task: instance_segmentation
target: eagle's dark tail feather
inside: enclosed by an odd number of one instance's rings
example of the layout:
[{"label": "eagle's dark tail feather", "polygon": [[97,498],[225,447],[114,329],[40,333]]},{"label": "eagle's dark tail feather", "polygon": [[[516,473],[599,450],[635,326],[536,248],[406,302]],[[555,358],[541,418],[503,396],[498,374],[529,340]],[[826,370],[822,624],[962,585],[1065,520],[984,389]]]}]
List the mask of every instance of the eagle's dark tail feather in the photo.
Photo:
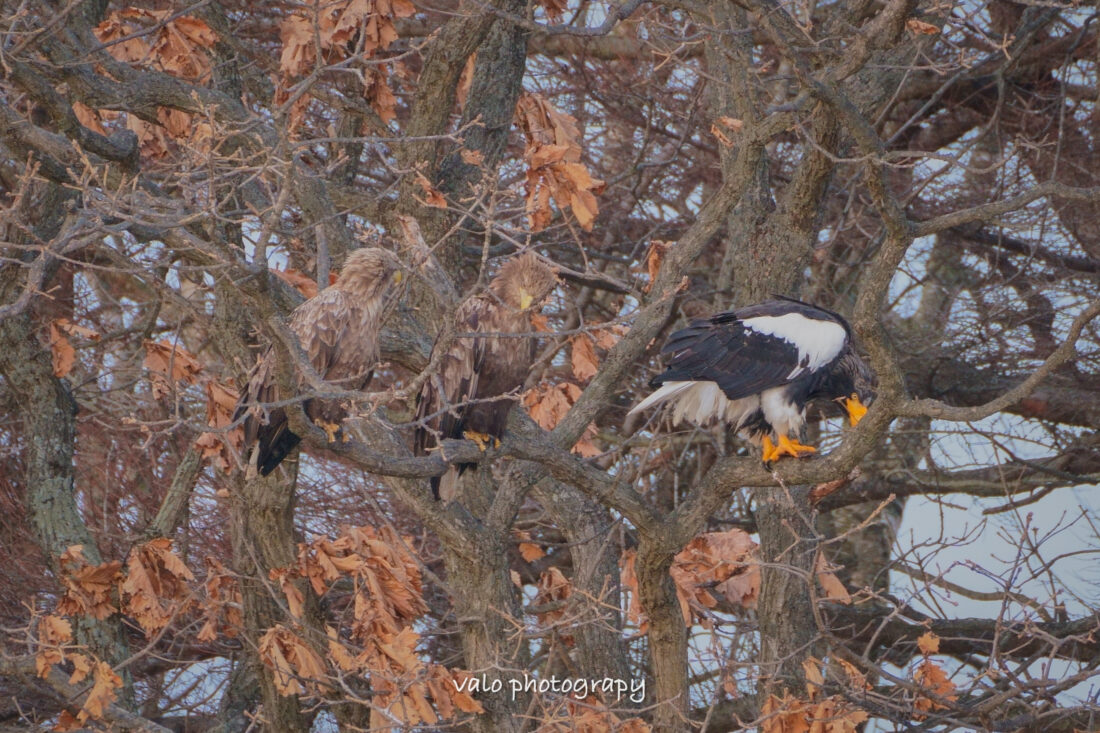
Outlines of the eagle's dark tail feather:
[{"label": "eagle's dark tail feather", "polygon": [[271,440],[265,440],[261,437],[258,446],[257,469],[262,476],[268,476],[300,442],[300,437],[288,429],[284,429],[271,436]]}]

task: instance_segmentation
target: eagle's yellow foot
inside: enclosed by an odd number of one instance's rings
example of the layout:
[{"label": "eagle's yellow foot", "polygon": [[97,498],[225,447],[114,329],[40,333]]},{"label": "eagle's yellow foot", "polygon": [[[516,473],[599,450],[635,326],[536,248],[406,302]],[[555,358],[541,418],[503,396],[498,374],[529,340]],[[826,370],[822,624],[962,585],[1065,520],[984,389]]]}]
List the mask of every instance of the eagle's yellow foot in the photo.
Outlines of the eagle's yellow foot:
[{"label": "eagle's yellow foot", "polygon": [[868,408],[860,401],[857,395],[853,394],[843,400],[843,404],[848,414],[850,422],[853,427],[857,425],[867,412]]},{"label": "eagle's yellow foot", "polygon": [[816,447],[804,445],[796,441],[792,440],[787,435],[780,435],[778,438],[778,444],[774,445],[769,436],[765,436],[762,441],[763,453],[763,459],[765,463],[770,463],[785,455],[787,455],[798,458],[812,453],[816,453]]},{"label": "eagle's yellow foot", "polygon": [[486,451],[491,444],[495,449],[500,447],[500,440],[487,434],[473,431],[463,431],[463,438],[474,441],[482,452]]},{"label": "eagle's yellow foot", "polygon": [[332,443],[336,442],[336,437],[340,430],[340,425],[337,423],[330,423],[320,419],[315,421],[316,425],[324,430],[328,439],[328,442]]},{"label": "eagle's yellow foot", "polygon": [[769,435],[765,435],[761,440],[762,456],[762,461],[766,464],[772,462],[776,457],[777,450]]}]

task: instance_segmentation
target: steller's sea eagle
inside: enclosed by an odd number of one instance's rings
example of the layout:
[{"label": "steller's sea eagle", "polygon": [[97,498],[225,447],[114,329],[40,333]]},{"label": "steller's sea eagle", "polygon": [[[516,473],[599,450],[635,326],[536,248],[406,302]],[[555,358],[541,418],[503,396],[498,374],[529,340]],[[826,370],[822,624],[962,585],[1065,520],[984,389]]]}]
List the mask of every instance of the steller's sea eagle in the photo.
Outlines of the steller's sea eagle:
[{"label": "steller's sea eagle", "polygon": [[874,393],[875,376],[853,349],[850,326],[839,314],[789,298],[781,298],[692,321],[689,326],[672,334],[660,353],[668,357],[668,368],[649,382],[657,390],[630,411],[630,415],[655,405],[671,404],[674,425],[686,419],[701,426],[720,419],[751,441],[760,444],[765,463],[786,455],[797,457],[817,451],[799,442],[807,404],[814,400],[832,400],[843,405],[853,426],[862,418]]},{"label": "steller's sea eagle", "polygon": [[[317,373],[327,381],[344,390],[361,390],[370,381],[378,356],[379,334],[386,298],[392,284],[400,282],[403,272],[396,256],[383,248],[369,247],[350,252],[336,282],[296,308],[290,315],[289,325]],[[300,437],[289,429],[284,407],[265,407],[281,399],[275,379],[275,352],[269,348],[259,359],[250,374],[249,382],[238,403],[234,420],[244,416],[244,449],[251,452],[248,471],[257,470],[263,476],[269,475],[300,441]],[[302,406],[306,415],[326,431],[331,442],[335,440],[347,412],[339,400],[307,399]]]},{"label": "steller's sea eagle", "polygon": [[[414,443],[416,455],[424,455],[441,440],[465,438],[476,440],[483,448],[488,440],[497,440],[503,435],[507,417],[533,365],[537,352],[535,338],[521,336],[532,332],[531,316],[558,284],[555,272],[532,252],[506,261],[484,292],[461,303],[455,313],[456,337],[438,363],[438,371],[424,383],[417,400],[417,425]],[[474,464],[458,464],[441,477],[432,477],[433,496],[449,500],[455,497],[457,476]]]}]

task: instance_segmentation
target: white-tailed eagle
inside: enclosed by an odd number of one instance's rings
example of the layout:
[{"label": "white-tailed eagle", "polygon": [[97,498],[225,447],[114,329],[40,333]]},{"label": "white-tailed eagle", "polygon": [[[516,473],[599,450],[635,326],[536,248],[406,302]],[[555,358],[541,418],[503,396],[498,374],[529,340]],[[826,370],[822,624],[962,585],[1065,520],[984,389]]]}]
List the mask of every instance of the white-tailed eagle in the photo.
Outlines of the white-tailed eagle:
[{"label": "white-tailed eagle", "polygon": [[[296,308],[290,315],[289,326],[318,374],[341,390],[359,390],[367,387],[378,359],[379,333],[385,304],[391,285],[401,281],[401,265],[392,252],[371,246],[350,252],[336,282]],[[260,358],[250,374],[249,382],[238,403],[234,419],[244,416],[244,447],[250,468],[265,476],[271,473],[299,442],[301,438],[289,429],[284,408],[267,406],[290,396],[280,396],[275,377],[275,352],[269,348]],[[341,400],[306,399],[303,406],[306,415],[325,430],[331,442],[335,440],[346,412]]]},{"label": "white-tailed eagle", "polygon": [[850,325],[836,313],[789,298],[780,298],[691,322],[689,326],[672,334],[661,351],[668,359],[667,369],[649,382],[657,390],[631,410],[631,414],[656,405],[670,404],[674,425],[686,419],[701,426],[721,419],[744,437],[760,445],[765,463],[786,455],[797,457],[817,451],[799,442],[807,405],[814,400],[830,400],[842,404],[854,426],[866,412],[866,405],[874,396],[875,375],[853,350]]},{"label": "white-tailed eagle", "polygon": [[[559,283],[553,270],[532,252],[506,261],[485,292],[463,302],[456,311],[456,336],[438,363],[438,371],[425,382],[418,397],[416,430],[414,446],[417,455],[424,455],[442,439],[474,438],[483,446],[490,439],[498,439],[503,435],[507,417],[534,363],[537,345],[533,337],[521,337],[532,332],[531,316]],[[452,468],[443,476],[431,479],[435,498],[453,499],[456,488],[455,478],[474,464],[461,464]]]}]

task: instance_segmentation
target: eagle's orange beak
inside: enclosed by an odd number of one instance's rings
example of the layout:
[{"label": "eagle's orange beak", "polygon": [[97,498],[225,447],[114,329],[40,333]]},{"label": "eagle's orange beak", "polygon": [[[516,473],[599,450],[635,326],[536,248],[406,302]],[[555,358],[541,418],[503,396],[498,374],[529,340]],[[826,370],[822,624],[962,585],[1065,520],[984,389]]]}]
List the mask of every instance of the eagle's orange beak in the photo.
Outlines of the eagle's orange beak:
[{"label": "eagle's orange beak", "polygon": [[856,394],[852,394],[848,398],[844,398],[843,404],[848,414],[852,427],[856,426],[862,418],[866,415],[868,408],[863,405]]},{"label": "eagle's orange beak", "polygon": [[400,284],[403,279],[404,272],[400,270],[396,270],[393,275],[393,284]]},{"label": "eagle's orange beak", "polygon": [[520,289],[520,300],[521,310],[527,310],[531,305],[533,301],[533,296],[524,290]]}]

